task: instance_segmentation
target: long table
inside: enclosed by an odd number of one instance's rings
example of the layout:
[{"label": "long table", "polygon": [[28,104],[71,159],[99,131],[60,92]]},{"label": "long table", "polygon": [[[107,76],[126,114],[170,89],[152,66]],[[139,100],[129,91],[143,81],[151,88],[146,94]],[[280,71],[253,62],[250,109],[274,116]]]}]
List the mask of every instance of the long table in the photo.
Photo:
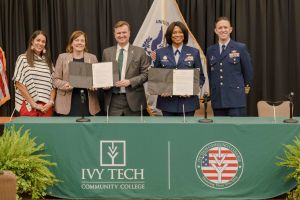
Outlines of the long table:
[{"label": "long table", "polygon": [[62,182],[48,189],[47,193],[55,197],[75,199],[106,198],[200,198],[255,199],[264,199],[278,196],[287,192],[297,185],[293,180],[286,181],[285,177],[290,171],[285,168],[277,166],[278,156],[283,156],[283,144],[289,144],[300,132],[300,124],[285,124],[280,117],[274,122],[272,118],[244,117],[240,118],[222,117],[213,118],[214,122],[210,124],[198,123],[199,118],[193,117],[187,117],[185,121],[180,117],[110,117],[108,121],[106,117],[91,117],[91,123],[77,123],[76,118],[68,117],[34,118],[26,117],[20,117],[4,125],[8,127],[13,125],[17,127],[23,126],[23,130],[30,129],[32,137],[36,137],[37,143],[45,143],[46,148],[44,153],[50,154],[49,160],[56,162],[58,166],[50,169]]}]

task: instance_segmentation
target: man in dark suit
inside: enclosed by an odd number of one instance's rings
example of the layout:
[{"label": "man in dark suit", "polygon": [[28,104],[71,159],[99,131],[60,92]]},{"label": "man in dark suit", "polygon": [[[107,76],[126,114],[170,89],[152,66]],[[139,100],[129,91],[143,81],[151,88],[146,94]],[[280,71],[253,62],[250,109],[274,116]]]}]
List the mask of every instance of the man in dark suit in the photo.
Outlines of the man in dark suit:
[{"label": "man in dark suit", "polygon": [[207,51],[208,73],[210,84],[212,108],[215,116],[246,116],[246,96],[249,92],[252,84],[253,74],[253,69],[250,56],[247,49],[246,45],[230,39],[230,35],[232,31],[231,23],[227,17],[221,17],[216,20],[215,27],[215,32],[218,36],[219,40],[217,44],[210,46]]},{"label": "man in dark suit", "polygon": [[136,116],[140,115],[141,109],[146,110],[146,100],[145,93],[143,85],[148,79],[148,74],[149,60],[144,50],[140,47],[134,46],[129,43],[130,33],[130,26],[128,22],[124,21],[120,21],[115,24],[114,29],[114,35],[118,45],[104,49],[102,61],[105,62],[118,61],[119,81],[117,81],[115,87],[109,88],[104,88],[104,93],[105,111],[109,106],[108,114],[112,116]]}]

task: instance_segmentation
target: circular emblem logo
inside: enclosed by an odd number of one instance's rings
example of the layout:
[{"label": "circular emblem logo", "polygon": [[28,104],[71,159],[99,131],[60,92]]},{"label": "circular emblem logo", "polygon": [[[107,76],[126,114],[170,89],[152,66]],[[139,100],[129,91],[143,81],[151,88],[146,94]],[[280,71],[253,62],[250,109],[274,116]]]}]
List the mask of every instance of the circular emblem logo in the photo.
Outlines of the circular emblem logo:
[{"label": "circular emblem logo", "polygon": [[231,144],[227,142],[221,141],[216,141],[207,144],[200,150],[196,158],[195,165],[195,169],[198,176],[201,181],[206,185],[212,188],[219,189],[223,189],[228,188],[234,185],[238,181],[242,174],[244,166],[242,156],[236,147]]}]

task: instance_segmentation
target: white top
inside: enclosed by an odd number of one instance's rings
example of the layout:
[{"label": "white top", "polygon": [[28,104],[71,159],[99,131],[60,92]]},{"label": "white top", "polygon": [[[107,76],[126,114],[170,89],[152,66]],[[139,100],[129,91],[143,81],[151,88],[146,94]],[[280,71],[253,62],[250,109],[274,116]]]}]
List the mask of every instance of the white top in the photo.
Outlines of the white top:
[{"label": "white top", "polygon": [[[47,63],[46,62],[45,57],[41,57],[35,56],[34,67],[30,67],[27,61],[26,54],[21,54],[17,59],[14,73],[13,80],[15,82],[17,81],[26,86],[29,93],[35,102],[40,101],[46,103],[50,102],[51,92],[53,88],[52,83],[52,77]],[[31,111],[31,106],[24,98],[16,87],[15,92],[15,107],[17,111],[20,111],[21,106],[24,100],[25,100],[28,111]]]}]

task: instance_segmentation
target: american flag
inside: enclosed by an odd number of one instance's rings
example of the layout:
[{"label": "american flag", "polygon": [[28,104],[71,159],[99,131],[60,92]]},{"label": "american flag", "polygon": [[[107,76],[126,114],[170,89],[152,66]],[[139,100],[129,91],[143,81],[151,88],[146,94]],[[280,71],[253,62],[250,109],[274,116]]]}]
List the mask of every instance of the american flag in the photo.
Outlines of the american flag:
[{"label": "american flag", "polygon": [[0,106],[4,104],[4,103],[10,99],[10,96],[8,88],[8,82],[6,74],[6,62],[4,53],[1,47],[0,48]]},{"label": "american flag", "polygon": [[214,183],[221,184],[226,183],[230,181],[234,178],[238,171],[238,167],[239,167],[238,161],[234,153],[230,150],[224,147],[216,147],[209,149],[205,155],[203,156],[201,166],[201,170],[204,176],[210,181]]}]

